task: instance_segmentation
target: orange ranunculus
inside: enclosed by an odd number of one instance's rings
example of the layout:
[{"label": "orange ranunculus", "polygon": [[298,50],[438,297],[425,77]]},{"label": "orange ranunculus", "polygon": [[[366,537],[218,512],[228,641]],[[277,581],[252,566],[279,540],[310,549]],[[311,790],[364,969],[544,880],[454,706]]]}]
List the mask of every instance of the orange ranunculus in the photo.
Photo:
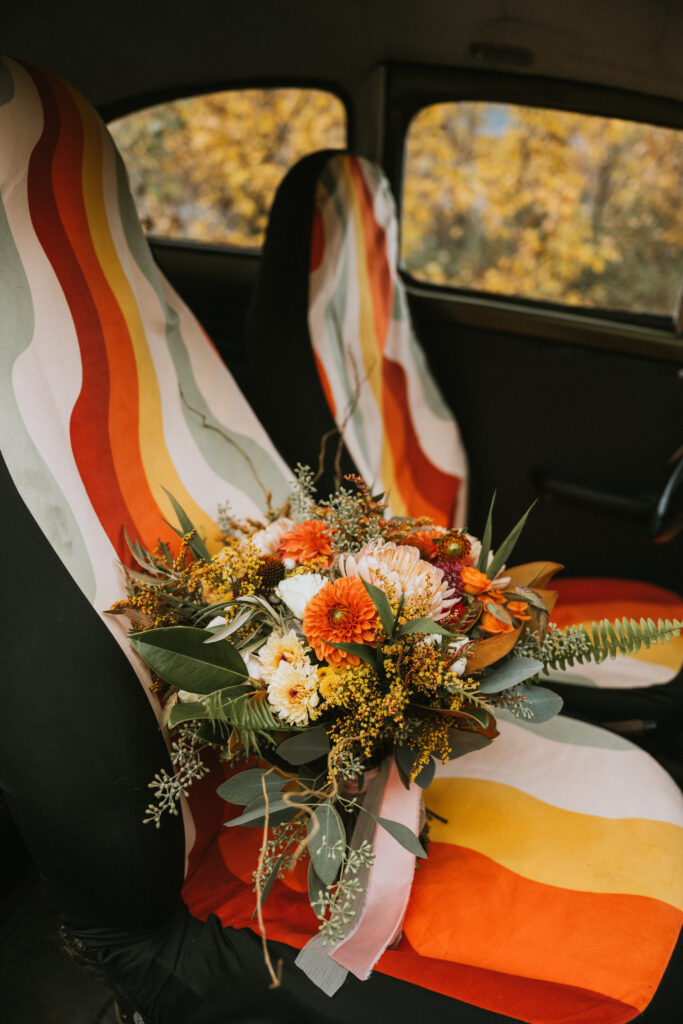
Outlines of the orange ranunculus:
[{"label": "orange ranunculus", "polygon": [[484,611],[479,621],[478,625],[485,631],[492,634],[498,634],[513,631],[515,627],[510,621],[504,622],[500,620],[487,611]]},{"label": "orange ranunculus", "polygon": [[492,589],[486,593],[485,600],[493,602],[497,604],[505,604],[505,596],[503,592],[499,590]]},{"label": "orange ranunculus", "polygon": [[291,558],[298,564],[305,564],[319,559],[324,561],[326,566],[332,562],[332,550],[328,528],[322,521],[313,519],[297,525],[282,536],[278,546],[278,552],[281,558]]},{"label": "orange ranunculus", "polygon": [[443,531],[436,529],[427,528],[415,531],[400,541],[401,544],[416,547],[419,551],[422,558],[430,562],[436,556],[436,545],[433,541],[443,535]]},{"label": "orange ranunculus", "polygon": [[376,609],[359,577],[343,577],[333,582],[328,582],[307,604],[303,620],[303,630],[317,657],[337,666],[360,664],[360,658],[332,646],[331,643],[375,643],[378,619]]},{"label": "orange ranunculus", "polygon": [[480,595],[485,593],[491,589],[491,580],[482,572],[470,566],[464,566],[461,571],[461,579],[466,593],[474,595]]},{"label": "orange ranunculus", "polygon": [[513,601],[508,602],[507,607],[511,614],[519,621],[529,621],[532,615],[528,614],[529,606],[526,601]]}]

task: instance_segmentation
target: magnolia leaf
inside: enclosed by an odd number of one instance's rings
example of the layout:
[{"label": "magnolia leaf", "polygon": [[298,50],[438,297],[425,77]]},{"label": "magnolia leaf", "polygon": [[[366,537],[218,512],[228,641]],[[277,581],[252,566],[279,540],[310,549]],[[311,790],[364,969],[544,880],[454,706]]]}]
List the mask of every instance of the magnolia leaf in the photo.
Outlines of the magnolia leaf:
[{"label": "magnolia leaf", "polygon": [[[413,769],[416,762],[420,756],[420,751],[415,750],[405,745],[400,745],[395,748],[395,756],[397,764],[409,781]],[[433,780],[436,768],[434,759],[430,757],[429,761],[420,771],[413,781],[422,788],[426,790]]]},{"label": "magnolia leaf", "polygon": [[[256,826],[262,824],[265,818],[265,803],[262,795],[249,803],[242,814],[237,817],[225,822],[225,826],[230,828],[235,826],[252,824]],[[282,797],[269,802],[268,810],[269,814],[269,825],[273,825],[278,823],[280,816],[277,812],[285,812],[284,816],[286,821],[297,812],[297,808],[290,805]]]},{"label": "magnolia leaf", "polygon": [[273,772],[267,772],[263,769],[249,769],[233,776],[221,784],[217,790],[217,795],[227,802],[237,805],[244,806],[259,798],[263,799],[263,788],[264,784],[269,797],[274,793],[280,793],[288,780]]},{"label": "magnolia leaf", "polygon": [[495,602],[485,600],[484,605],[487,611],[495,618],[499,621],[508,625],[510,625],[512,621],[510,615],[506,612],[502,606]]},{"label": "magnolia leaf", "polygon": [[563,706],[563,700],[558,694],[542,686],[523,683],[516,688],[515,693],[524,698],[533,713],[533,718],[527,720],[530,725],[541,724],[555,717],[561,710]]},{"label": "magnolia leaf", "polygon": [[478,672],[501,659],[515,646],[521,632],[521,626],[513,630],[476,640],[472,653],[468,655],[466,673]]},{"label": "magnolia leaf", "polygon": [[447,637],[456,637],[457,635],[441,626],[429,618],[418,618],[409,621],[402,625],[398,630],[397,636],[420,633],[429,634],[436,634]]},{"label": "magnolia leaf", "polygon": [[355,643],[348,643],[342,642],[334,643],[330,641],[325,641],[332,647],[342,650],[359,658],[375,667],[377,664],[377,654],[376,649],[368,645],[364,645]]},{"label": "magnolia leaf", "polygon": [[492,739],[483,734],[466,729],[452,728],[448,734],[450,748],[449,753],[449,759],[453,759],[483,748],[491,743]]},{"label": "magnolia leaf", "polygon": [[203,702],[177,702],[170,711],[168,722],[169,730],[181,723],[196,720],[207,719],[211,717],[208,713],[206,708]]},{"label": "magnolia leaf", "polygon": [[479,684],[479,693],[492,694],[508,689],[526,680],[543,669],[543,663],[535,659],[521,656],[512,656],[505,662],[497,666],[485,675],[484,679]]},{"label": "magnolia leaf", "polygon": [[308,848],[312,863],[318,876],[325,885],[330,885],[335,881],[341,865],[346,845],[346,835],[341,818],[331,802],[327,801],[316,808],[309,821],[308,832]]},{"label": "magnolia leaf", "polygon": [[379,588],[367,582],[361,578],[362,583],[369,595],[378,613],[382,625],[390,641],[393,637],[394,623],[394,617],[386,594]]},{"label": "magnolia leaf", "polygon": [[510,578],[512,587],[524,586],[532,587],[536,590],[544,588],[555,575],[564,568],[563,564],[545,561],[537,561],[506,568],[505,575]]},{"label": "magnolia leaf", "polygon": [[[264,883],[260,895],[260,905],[263,906],[272,887],[279,874],[287,851],[285,850],[280,855],[273,866]],[[258,913],[258,902],[252,914],[252,921]]]},{"label": "magnolia leaf", "polygon": [[523,529],[528,517],[536,502],[534,501],[502,543],[497,549],[493,558],[485,571],[489,579],[494,579],[512,552]]},{"label": "magnolia leaf", "polygon": [[320,757],[328,754],[331,748],[329,736],[323,727],[319,726],[296,735],[287,739],[277,746],[277,753],[289,763],[298,766],[314,761]]},{"label": "magnolia leaf", "polygon": [[165,488],[163,489],[170,500],[182,531],[175,530],[170,523],[172,529],[182,537],[190,533],[194,532],[194,536],[189,545],[195,557],[208,562],[212,560],[209,552],[191,520],[182,507],[171,493]]},{"label": "magnolia leaf", "polygon": [[203,642],[212,635],[207,630],[194,627],[175,626],[151,630],[132,635],[130,642],[152,670],[168,683],[192,693],[209,694],[246,679],[249,674],[242,657],[229,642],[207,646]]},{"label": "magnolia leaf", "polygon": [[478,570],[482,572],[486,572],[486,568],[491,545],[492,533],[492,519],[493,509],[496,497],[496,492],[494,491],[491,501],[484,532],[481,541],[481,548],[477,566]]},{"label": "magnolia leaf", "polygon": [[376,822],[390,834],[399,844],[416,857],[425,858],[427,855],[422,845],[417,837],[410,828],[398,822],[373,815],[372,816]]}]

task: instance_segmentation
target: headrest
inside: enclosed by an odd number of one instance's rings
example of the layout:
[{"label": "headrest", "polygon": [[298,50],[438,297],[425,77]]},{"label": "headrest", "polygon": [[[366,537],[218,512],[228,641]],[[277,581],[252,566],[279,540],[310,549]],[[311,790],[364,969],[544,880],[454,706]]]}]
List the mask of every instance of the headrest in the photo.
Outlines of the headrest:
[{"label": "headrest", "polygon": [[[431,515],[444,526],[465,521],[467,463],[458,427],[435,382],[413,329],[404,288],[397,267],[398,229],[395,206],[388,181],[377,165],[351,154],[326,151],[305,158],[287,174],[276,197],[267,234],[262,267],[247,330],[248,357],[260,372],[272,375],[273,389],[259,400],[253,387],[256,410],[287,460],[316,461],[321,438],[335,425],[342,433],[349,460],[375,489],[387,491],[394,514]],[[295,393],[297,418],[286,412]]]}]

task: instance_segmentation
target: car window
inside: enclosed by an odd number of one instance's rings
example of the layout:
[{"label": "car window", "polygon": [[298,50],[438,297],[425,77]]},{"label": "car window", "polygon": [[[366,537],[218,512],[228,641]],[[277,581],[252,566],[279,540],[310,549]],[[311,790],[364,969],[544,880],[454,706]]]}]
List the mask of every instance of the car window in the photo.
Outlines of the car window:
[{"label": "car window", "polygon": [[401,258],[403,268],[420,281],[575,306],[673,315],[683,280],[683,132],[624,120],[506,104],[468,101],[435,104],[420,111],[409,124],[403,181]]},{"label": "car window", "polygon": [[345,106],[337,96],[319,89],[289,88],[228,90],[159,104],[114,120],[108,125],[126,164],[140,219],[149,235],[256,249],[262,245],[270,208],[276,189],[289,168],[306,154],[322,148],[344,148],[347,139]]}]

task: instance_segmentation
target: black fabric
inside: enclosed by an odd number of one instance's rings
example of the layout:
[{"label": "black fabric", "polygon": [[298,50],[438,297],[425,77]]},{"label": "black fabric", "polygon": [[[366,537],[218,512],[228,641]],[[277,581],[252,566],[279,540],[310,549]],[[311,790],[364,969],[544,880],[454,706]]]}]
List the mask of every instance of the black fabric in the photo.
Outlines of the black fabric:
[{"label": "black fabric", "polygon": [[[305,157],[289,171],[279,188],[271,211],[259,277],[247,319],[245,346],[246,369],[243,381],[246,394],[256,414],[288,465],[305,464],[317,471],[322,438],[328,434],[324,471],[317,484],[318,494],[326,497],[335,487],[334,461],[339,435],[320,383],[313,353],[308,326],[308,285],[315,186],[324,168],[337,151],[327,150]],[[341,475],[358,472],[346,448],[342,446]]]}]

